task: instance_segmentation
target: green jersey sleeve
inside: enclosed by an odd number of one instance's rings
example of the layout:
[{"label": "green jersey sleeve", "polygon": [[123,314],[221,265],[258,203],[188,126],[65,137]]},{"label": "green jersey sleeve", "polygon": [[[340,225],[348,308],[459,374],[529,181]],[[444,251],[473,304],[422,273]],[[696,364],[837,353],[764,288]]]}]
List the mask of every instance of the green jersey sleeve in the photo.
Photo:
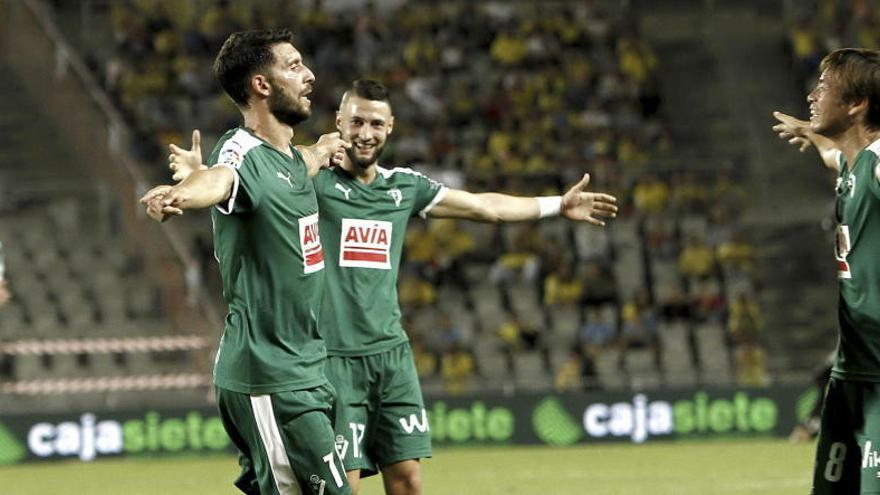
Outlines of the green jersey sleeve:
[{"label": "green jersey sleeve", "polygon": [[261,188],[255,186],[258,182],[259,169],[255,167],[252,158],[247,154],[262,143],[256,138],[244,132],[237,132],[229,136],[224,136],[215,148],[209,161],[214,166],[223,166],[232,169],[234,173],[234,181],[231,193],[228,200],[215,206],[223,214],[243,213],[251,211],[259,205],[261,196]]},{"label": "green jersey sleeve", "polygon": [[395,168],[393,172],[403,173],[411,175],[414,184],[415,194],[415,199],[413,205],[413,213],[418,215],[423,218],[426,218],[428,212],[442,200],[448,192],[448,188],[441,183],[430,178],[425,175],[408,168]]}]

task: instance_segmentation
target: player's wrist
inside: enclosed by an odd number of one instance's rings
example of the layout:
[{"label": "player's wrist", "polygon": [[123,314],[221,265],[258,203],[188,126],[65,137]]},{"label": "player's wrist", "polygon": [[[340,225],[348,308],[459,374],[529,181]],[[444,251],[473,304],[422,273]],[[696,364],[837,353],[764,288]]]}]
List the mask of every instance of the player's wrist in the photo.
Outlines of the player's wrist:
[{"label": "player's wrist", "polygon": [[540,196],[535,198],[537,200],[539,209],[539,218],[543,218],[557,216],[560,214],[562,205],[562,196]]}]

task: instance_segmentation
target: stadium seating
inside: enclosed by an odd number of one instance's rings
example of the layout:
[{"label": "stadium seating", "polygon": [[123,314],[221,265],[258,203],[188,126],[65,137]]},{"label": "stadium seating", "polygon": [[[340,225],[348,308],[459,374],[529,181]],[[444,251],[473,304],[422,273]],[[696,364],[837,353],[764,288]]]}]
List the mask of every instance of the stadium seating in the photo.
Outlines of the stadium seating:
[{"label": "stadium seating", "polygon": [[[573,304],[544,304],[544,279],[556,273],[566,256],[575,264],[575,280],[587,280],[588,263],[597,263],[616,293],[599,305],[622,336],[623,310],[645,290],[648,298],[638,304],[639,317],[658,321],[652,349],[610,345],[595,358],[596,377],[584,377],[587,386],[643,388],[711,381],[726,383],[734,379],[725,326],[727,298],[744,287],[751,290],[748,271],[733,277],[715,262],[715,249],[737,229],[742,195],[733,181],[681,165],[656,167],[654,160],[669,155],[675,146],[663,122],[662,96],[656,83],[657,57],[638,32],[636,14],[613,5],[571,2],[542,3],[539,23],[529,3],[483,6],[465,1],[422,6],[416,16],[410,8],[368,9],[353,17],[303,8],[267,13],[274,3],[227,3],[206,1],[173,15],[159,3],[96,3],[89,6],[92,29],[75,38],[84,57],[131,124],[143,134],[130,153],[141,159],[160,164],[166,142],[185,143],[189,128],[201,127],[208,147],[222,129],[236,122],[236,112],[209,77],[210,60],[229,30],[289,23],[310,28],[298,30],[300,47],[318,79],[313,117],[296,136],[302,143],[333,129],[332,118],[338,97],[354,77],[376,77],[390,86],[398,123],[386,157],[388,163],[409,164],[460,178],[462,188],[500,190],[527,195],[559,191],[586,170],[593,174],[592,188],[618,194],[622,213],[605,231],[560,220],[542,222],[525,238],[541,239],[545,246],[521,246],[522,226],[459,225],[478,248],[461,256],[459,265],[444,273],[433,260],[407,261],[410,271],[433,285],[438,298],[430,309],[403,307],[414,334],[439,358],[433,311],[447,314],[462,331],[462,341],[476,359],[478,379],[470,387],[548,388],[578,337],[591,292]],[[29,331],[52,339],[60,323],[33,310],[53,303],[59,316],[79,338],[143,334],[136,324],[150,325],[150,336],[174,332],[160,320],[158,294],[136,274],[125,274],[128,262],[110,238],[94,237],[87,243],[64,241],[64,249],[41,249],[52,244],[48,229],[34,227],[9,251],[9,267],[27,263],[51,274],[44,279],[25,273],[15,273],[20,301],[0,313],[0,322],[22,322]],[[511,311],[543,334],[533,350],[506,346],[497,332]],[[707,245],[713,258],[706,279],[688,280],[677,259],[688,238]],[[89,366],[117,368],[121,375],[176,366],[175,362],[153,361],[146,353],[118,360],[115,353],[94,357]],[[192,239],[210,236],[204,216],[193,215],[186,224]],[[65,12],[63,4],[58,12],[62,25],[75,26],[76,13]],[[505,256],[515,252],[528,262],[511,271]],[[429,31],[446,43],[435,46],[414,33]],[[168,178],[160,166],[149,167],[156,181]],[[440,388],[437,375],[425,379]]]}]

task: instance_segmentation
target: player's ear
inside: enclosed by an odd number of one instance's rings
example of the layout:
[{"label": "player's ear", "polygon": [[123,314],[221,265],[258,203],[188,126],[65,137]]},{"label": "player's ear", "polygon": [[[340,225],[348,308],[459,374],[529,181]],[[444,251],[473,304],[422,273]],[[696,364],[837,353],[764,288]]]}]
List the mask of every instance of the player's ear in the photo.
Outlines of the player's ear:
[{"label": "player's ear", "polygon": [[848,114],[851,116],[862,114],[867,114],[869,106],[869,101],[866,97],[860,101],[855,103],[851,103],[849,109]]},{"label": "player's ear", "polygon": [[395,117],[391,116],[388,121],[387,129],[388,128],[387,134],[389,135],[392,133],[394,124],[394,118]]},{"label": "player's ear", "polygon": [[255,96],[258,95],[266,97],[270,94],[271,90],[271,85],[268,79],[265,75],[260,74],[256,74],[251,77],[250,82],[250,86],[251,90]]},{"label": "player's ear", "polygon": [[344,138],[344,136],[342,122],[342,118],[340,112],[338,111],[337,110],[336,115],[335,124],[337,129]]}]

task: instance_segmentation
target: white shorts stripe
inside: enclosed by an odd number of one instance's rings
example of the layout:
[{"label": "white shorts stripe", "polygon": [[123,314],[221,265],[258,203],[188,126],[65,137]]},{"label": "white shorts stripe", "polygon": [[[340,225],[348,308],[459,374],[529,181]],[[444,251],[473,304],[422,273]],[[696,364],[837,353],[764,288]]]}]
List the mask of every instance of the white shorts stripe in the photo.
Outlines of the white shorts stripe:
[{"label": "white shorts stripe", "polygon": [[262,442],[264,446],[276,486],[280,495],[301,495],[302,491],[296,479],[291,465],[275,418],[270,395],[255,395],[250,397],[252,408]]}]

